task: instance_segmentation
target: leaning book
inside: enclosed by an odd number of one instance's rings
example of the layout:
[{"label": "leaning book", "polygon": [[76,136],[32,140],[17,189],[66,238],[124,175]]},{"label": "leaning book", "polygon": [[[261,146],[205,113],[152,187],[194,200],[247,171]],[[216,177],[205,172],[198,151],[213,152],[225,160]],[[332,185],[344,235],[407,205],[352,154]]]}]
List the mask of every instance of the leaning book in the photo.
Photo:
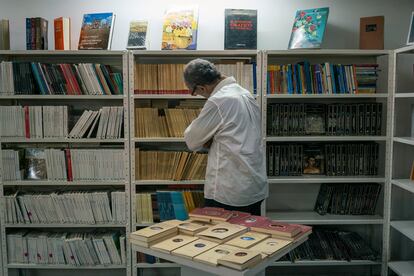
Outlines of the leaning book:
[{"label": "leaning book", "polygon": [[110,50],[115,17],[114,13],[97,13],[93,14],[84,14],[80,35],[78,49],[81,50]]},{"label": "leaning book", "polygon": [[224,49],[257,49],[257,10],[237,9],[225,9],[225,40]]},{"label": "leaning book", "polygon": [[138,20],[134,21],[131,21],[130,23],[128,39],[127,45],[126,49],[148,49],[148,38],[147,40],[148,32],[148,21],[142,20]]}]

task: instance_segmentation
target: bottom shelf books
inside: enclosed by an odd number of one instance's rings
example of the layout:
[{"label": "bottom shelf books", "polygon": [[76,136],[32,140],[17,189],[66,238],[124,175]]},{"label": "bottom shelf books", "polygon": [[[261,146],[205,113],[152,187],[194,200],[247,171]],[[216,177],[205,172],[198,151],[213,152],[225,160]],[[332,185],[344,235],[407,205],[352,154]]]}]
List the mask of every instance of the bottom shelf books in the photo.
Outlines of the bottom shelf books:
[{"label": "bottom shelf books", "polygon": [[355,232],[330,230],[314,229],[314,232],[310,235],[308,240],[304,243],[284,256],[280,261],[291,261],[291,262],[307,260],[307,261],[326,260],[353,261],[358,260],[364,260],[375,261],[379,259],[379,254],[369,247],[367,243]]},{"label": "bottom shelf books", "polygon": [[18,231],[7,234],[7,249],[8,263],[33,264],[52,264],[80,266],[109,265],[119,265],[126,264],[126,244],[125,235],[118,232],[86,232],[81,233],[53,232],[35,232]]}]

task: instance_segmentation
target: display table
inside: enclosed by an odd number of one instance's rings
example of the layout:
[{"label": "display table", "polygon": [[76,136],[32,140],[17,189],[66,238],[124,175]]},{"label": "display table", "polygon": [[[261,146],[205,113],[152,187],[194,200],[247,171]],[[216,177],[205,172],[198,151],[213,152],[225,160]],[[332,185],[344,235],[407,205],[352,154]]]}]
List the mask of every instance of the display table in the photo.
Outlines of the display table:
[{"label": "display table", "polygon": [[271,265],[277,260],[304,242],[309,238],[306,236],[290,244],[277,252],[272,256],[264,259],[254,267],[241,271],[222,266],[221,265],[217,266],[209,265],[174,255],[169,254],[148,248],[136,245],[132,243],[132,249],[134,252],[140,252],[167,260],[181,265],[181,276],[210,276],[214,275],[227,276],[249,276],[264,275],[267,267]]}]

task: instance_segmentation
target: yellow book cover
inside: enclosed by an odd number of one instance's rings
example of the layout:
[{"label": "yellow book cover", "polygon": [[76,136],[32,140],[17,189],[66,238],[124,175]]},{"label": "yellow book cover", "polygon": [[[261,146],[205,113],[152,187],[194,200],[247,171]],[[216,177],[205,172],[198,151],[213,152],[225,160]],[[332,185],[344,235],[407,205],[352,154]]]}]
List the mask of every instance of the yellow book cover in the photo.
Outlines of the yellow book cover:
[{"label": "yellow book cover", "polygon": [[184,246],[177,249],[172,252],[173,255],[177,255],[182,257],[192,259],[196,256],[201,254],[219,245],[218,244],[218,243],[200,239],[198,239]]},{"label": "yellow book cover", "polygon": [[182,235],[177,235],[175,236],[160,242],[150,247],[153,249],[169,253],[174,250],[198,239],[197,237]]},{"label": "yellow book cover", "polygon": [[242,248],[249,248],[269,237],[269,235],[261,233],[255,232],[247,232],[227,242],[226,243],[226,244]]}]

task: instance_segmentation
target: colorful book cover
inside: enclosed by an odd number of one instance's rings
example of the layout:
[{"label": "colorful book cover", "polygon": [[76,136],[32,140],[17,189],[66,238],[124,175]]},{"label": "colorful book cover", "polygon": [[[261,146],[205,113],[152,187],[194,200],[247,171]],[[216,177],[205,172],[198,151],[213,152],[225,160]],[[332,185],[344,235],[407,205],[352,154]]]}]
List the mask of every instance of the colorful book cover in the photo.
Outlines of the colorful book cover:
[{"label": "colorful book cover", "polygon": [[78,49],[81,50],[109,50],[111,47],[112,34],[114,25],[115,15],[112,13],[98,13],[94,14],[84,14],[80,35]]},{"label": "colorful book cover", "polygon": [[162,41],[162,50],[177,50],[181,49],[190,50],[196,50],[197,46],[198,15],[198,7],[189,7],[187,8],[174,8],[167,10],[164,16],[163,26]]},{"label": "colorful book cover", "polygon": [[313,48],[320,48],[323,40],[327,22],[329,11],[329,7],[324,7],[326,8],[321,8],[305,10],[297,10],[288,47],[290,49]]},{"label": "colorful book cover", "polygon": [[235,9],[225,9],[225,42],[224,49],[257,49],[257,10]]},{"label": "colorful book cover", "polygon": [[130,24],[128,39],[127,45],[127,49],[146,49],[148,48],[147,44],[148,22],[149,21],[142,20],[139,20],[135,21],[131,21]]}]

